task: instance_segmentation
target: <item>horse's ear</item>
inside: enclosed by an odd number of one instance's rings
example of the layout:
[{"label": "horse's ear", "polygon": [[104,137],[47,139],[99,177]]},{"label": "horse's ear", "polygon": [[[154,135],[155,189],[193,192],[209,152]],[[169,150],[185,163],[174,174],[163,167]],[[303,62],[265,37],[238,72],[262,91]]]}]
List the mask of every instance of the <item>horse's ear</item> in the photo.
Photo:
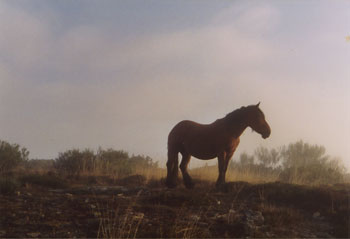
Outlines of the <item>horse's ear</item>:
[{"label": "horse's ear", "polygon": [[259,107],[260,103],[260,102],[255,106],[258,107]]}]

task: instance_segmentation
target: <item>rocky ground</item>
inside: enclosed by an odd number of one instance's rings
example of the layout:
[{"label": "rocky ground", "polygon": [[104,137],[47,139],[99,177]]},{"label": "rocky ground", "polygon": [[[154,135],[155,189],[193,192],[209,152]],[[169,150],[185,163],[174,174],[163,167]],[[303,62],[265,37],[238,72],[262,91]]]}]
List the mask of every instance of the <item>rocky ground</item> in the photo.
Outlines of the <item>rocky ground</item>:
[{"label": "rocky ground", "polygon": [[197,182],[195,189],[188,190],[181,186],[176,189],[166,189],[161,182],[154,181],[146,184],[141,181],[137,184],[126,185],[127,180],[117,185],[106,186],[96,185],[85,186],[81,185],[63,189],[53,189],[35,186],[22,187],[15,193],[0,195],[0,237],[87,238],[103,237],[124,238],[158,238],[162,237],[181,238],[265,237],[289,237],[320,238],[341,237],[346,238],[350,237],[349,220],[350,211],[349,204],[350,185],[343,185],[312,187],[279,183],[253,184],[242,182],[234,182],[228,183],[219,190],[215,189],[214,184],[207,182]]}]

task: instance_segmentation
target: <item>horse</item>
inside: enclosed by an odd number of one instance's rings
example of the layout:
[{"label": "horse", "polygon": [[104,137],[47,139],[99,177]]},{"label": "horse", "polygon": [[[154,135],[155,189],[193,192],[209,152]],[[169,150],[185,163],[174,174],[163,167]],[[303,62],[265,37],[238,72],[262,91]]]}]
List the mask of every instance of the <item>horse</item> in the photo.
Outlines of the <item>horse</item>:
[{"label": "horse", "polygon": [[182,121],[175,125],[168,135],[168,141],[167,143],[168,149],[167,172],[166,185],[169,189],[177,186],[178,172],[178,153],[181,153],[182,157],[180,167],[186,188],[193,188],[194,184],[187,170],[188,165],[192,156],[202,160],[209,160],[218,157],[218,165],[219,173],[216,186],[219,187],[225,184],[225,177],[228,164],[239,144],[241,135],[247,127],[260,134],[265,139],[269,137],[271,133],[270,125],[266,122],[264,114],[259,107],[260,103],[254,105],[244,106],[229,113],[223,118],[217,120],[210,124],[200,124],[196,122],[187,120]]}]

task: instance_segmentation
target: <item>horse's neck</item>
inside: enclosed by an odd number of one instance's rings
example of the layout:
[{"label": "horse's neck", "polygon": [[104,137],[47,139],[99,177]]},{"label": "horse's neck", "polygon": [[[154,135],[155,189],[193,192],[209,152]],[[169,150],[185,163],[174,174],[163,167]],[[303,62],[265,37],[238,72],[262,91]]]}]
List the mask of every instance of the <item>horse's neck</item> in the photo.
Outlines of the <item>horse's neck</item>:
[{"label": "horse's neck", "polygon": [[247,127],[248,127],[248,124],[244,121],[239,118],[237,118],[235,119],[230,121],[226,121],[227,128],[230,134],[235,138],[239,138]]}]

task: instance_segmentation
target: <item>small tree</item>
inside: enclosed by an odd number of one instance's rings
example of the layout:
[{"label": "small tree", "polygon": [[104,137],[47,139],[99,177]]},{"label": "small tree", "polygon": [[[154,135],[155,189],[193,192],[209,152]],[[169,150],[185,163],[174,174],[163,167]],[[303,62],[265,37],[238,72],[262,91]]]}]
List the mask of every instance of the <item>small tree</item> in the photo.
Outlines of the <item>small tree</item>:
[{"label": "small tree", "polygon": [[129,160],[129,156],[127,152],[120,150],[109,149],[105,150],[101,148],[97,151],[97,157],[99,166],[104,173],[119,176],[124,175],[122,176],[128,175],[132,173],[132,169]]},{"label": "small tree", "polygon": [[0,141],[0,172],[1,174],[12,170],[20,164],[25,162],[28,161],[29,151],[25,148],[17,144],[11,144],[5,141]]},{"label": "small tree", "polygon": [[255,150],[255,153],[254,153],[260,165],[266,167],[271,167],[276,166],[279,162],[281,158],[279,150],[273,149],[270,150],[264,147],[260,147]]},{"label": "small tree", "polygon": [[60,173],[71,175],[78,175],[83,172],[92,172],[95,168],[96,163],[96,159],[93,151],[86,149],[83,151],[81,151],[77,149],[72,149],[59,154],[58,158],[55,159],[54,166]]},{"label": "small tree", "polygon": [[281,180],[289,182],[316,183],[332,183],[341,182],[343,178],[345,172],[345,168],[339,159],[334,159],[327,155],[324,147],[316,145],[311,145],[302,141],[298,141],[282,148],[281,154],[283,166],[283,171],[281,175]]},{"label": "small tree", "polygon": [[249,166],[254,164],[254,156],[249,155],[245,152],[244,152],[240,154],[240,156],[239,160],[240,166],[245,167]]}]

